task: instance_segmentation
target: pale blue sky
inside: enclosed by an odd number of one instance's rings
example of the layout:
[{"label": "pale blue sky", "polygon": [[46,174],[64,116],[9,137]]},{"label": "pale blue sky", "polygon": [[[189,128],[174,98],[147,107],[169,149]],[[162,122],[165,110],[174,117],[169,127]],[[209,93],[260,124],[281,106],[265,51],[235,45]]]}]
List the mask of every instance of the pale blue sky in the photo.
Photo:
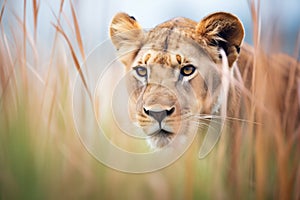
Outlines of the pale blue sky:
[{"label": "pale blue sky", "polygon": [[[126,12],[134,16],[144,28],[150,28],[162,22],[174,17],[181,16],[189,18],[199,22],[203,16],[216,11],[224,11],[236,14],[242,21],[246,30],[246,35],[245,40],[250,43],[252,42],[251,25],[251,18],[248,0],[125,0],[73,0],[76,9],[85,47],[87,51],[91,50],[99,43],[108,38],[108,27],[113,16],[118,12]],[[282,34],[290,40],[285,41],[285,50],[291,51],[293,45],[296,37],[300,29],[300,11],[299,13],[300,4],[300,0],[287,0],[283,1],[277,0],[262,0],[262,8],[264,19],[272,19],[267,23],[262,23],[262,27],[266,30],[272,27],[269,22],[276,20],[277,29],[282,30]],[[39,30],[38,40],[46,44],[53,37],[54,29],[51,23],[56,21],[51,10],[56,14],[58,13],[60,0],[40,0],[41,4],[38,21],[38,32]],[[6,30],[9,34],[9,27],[16,23],[13,13],[21,17],[23,16],[23,0],[8,0],[8,6],[4,14],[3,22]],[[32,1],[27,1],[27,21],[31,31],[33,26],[32,13]],[[64,11],[65,15],[71,20],[71,16],[69,4],[70,0],[65,0]],[[62,23],[68,32],[67,23]],[[0,5],[3,5],[3,0],[0,0]]]}]

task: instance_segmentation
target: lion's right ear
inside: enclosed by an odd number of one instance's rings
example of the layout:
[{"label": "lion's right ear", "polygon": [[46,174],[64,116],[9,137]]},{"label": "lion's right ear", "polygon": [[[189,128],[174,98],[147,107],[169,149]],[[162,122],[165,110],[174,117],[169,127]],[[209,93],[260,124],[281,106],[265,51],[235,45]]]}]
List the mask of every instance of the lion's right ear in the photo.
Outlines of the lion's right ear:
[{"label": "lion's right ear", "polygon": [[[140,49],[142,42],[144,33],[143,32],[142,28],[138,23],[135,18],[125,13],[119,13],[114,16],[114,17],[111,23],[110,28],[110,35],[112,42],[120,54],[130,54],[132,55]],[[133,56],[127,55],[130,57],[127,57],[121,58],[122,62],[126,65],[130,64],[132,57]]]}]

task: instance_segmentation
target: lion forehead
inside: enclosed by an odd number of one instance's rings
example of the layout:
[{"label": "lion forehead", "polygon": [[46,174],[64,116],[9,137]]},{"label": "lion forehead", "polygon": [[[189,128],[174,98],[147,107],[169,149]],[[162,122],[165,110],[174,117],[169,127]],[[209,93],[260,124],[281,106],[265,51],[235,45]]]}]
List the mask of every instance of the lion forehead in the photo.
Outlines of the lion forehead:
[{"label": "lion forehead", "polygon": [[196,43],[196,42],[193,38],[193,30],[189,31],[189,29],[181,27],[173,26],[172,28],[162,27],[157,27],[153,29],[146,34],[143,46],[154,49],[165,51],[172,51],[180,48],[180,44],[193,43],[197,44]]}]

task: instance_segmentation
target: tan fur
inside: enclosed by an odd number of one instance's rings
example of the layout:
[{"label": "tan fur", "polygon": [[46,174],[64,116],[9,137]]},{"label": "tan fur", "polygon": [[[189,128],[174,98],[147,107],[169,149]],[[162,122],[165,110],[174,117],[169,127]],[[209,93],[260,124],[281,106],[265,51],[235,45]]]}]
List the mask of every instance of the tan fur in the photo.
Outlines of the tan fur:
[{"label": "tan fur", "polygon": [[[199,122],[199,116],[220,114],[223,103],[227,98],[228,104],[226,105],[227,115],[238,116],[240,112],[240,89],[229,84],[229,89],[224,92],[225,79],[223,73],[227,71],[237,80],[240,74],[245,87],[250,90],[251,86],[253,59],[253,48],[246,44],[242,45],[244,34],[243,25],[237,17],[229,13],[219,12],[206,17],[198,23],[192,20],[184,18],[175,18],[161,24],[145,33],[135,19],[124,13],[117,14],[112,21],[110,32],[111,38],[129,75],[127,87],[130,95],[130,113],[133,121],[139,124],[149,137],[149,143],[154,148],[164,147],[172,141],[176,135],[184,136],[192,132]],[[188,76],[182,76],[181,69],[190,65],[196,66],[196,72]],[[147,71],[147,77],[139,77],[133,67],[145,67]],[[159,123],[153,113],[170,113]],[[151,134],[160,129],[167,130],[171,134]]]}]

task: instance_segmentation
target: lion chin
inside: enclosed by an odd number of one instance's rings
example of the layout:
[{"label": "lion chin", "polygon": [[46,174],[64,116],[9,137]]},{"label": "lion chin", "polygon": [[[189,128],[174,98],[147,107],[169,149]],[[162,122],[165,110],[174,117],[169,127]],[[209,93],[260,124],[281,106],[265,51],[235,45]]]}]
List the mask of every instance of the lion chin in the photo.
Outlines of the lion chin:
[{"label": "lion chin", "polygon": [[152,150],[159,150],[163,148],[173,147],[174,146],[178,145],[179,142],[181,146],[182,145],[187,142],[186,137],[186,136],[181,134],[177,134],[161,129],[152,134],[148,135],[147,139],[147,143]]}]

